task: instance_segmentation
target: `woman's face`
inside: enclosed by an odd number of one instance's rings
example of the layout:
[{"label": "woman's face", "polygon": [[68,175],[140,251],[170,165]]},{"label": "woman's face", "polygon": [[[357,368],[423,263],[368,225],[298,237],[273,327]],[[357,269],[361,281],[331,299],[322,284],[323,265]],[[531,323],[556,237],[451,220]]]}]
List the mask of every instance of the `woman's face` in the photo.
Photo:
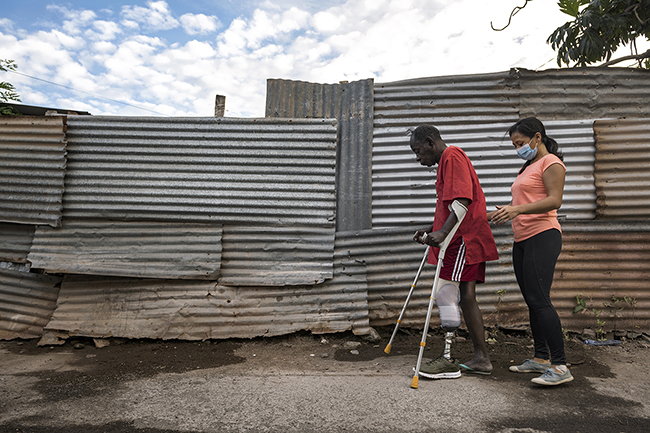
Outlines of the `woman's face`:
[{"label": "woman's face", "polygon": [[528,137],[524,135],[519,132],[515,132],[510,136],[513,145],[516,151],[517,150],[528,143],[531,149],[535,149],[541,139],[541,135],[538,131],[533,137]]}]

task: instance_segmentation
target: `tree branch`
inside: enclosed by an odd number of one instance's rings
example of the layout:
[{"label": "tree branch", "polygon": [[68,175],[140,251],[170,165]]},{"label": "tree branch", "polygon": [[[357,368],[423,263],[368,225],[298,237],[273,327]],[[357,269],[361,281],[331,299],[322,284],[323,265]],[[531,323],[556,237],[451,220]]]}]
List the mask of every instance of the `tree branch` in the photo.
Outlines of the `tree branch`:
[{"label": "tree branch", "polygon": [[645,52],[641,54],[624,56],[617,59],[611,60],[598,66],[599,67],[607,67],[626,60],[640,60],[648,58],[650,58],[650,49]]},{"label": "tree branch", "polygon": [[497,31],[502,31],[506,29],[511,23],[511,21],[514,15],[524,8],[525,8],[529,1],[533,1],[531,0],[525,0],[525,4],[523,6],[519,7],[518,6],[513,9],[510,15],[508,22],[506,26],[500,29],[495,29],[491,21],[490,23],[492,30]]}]

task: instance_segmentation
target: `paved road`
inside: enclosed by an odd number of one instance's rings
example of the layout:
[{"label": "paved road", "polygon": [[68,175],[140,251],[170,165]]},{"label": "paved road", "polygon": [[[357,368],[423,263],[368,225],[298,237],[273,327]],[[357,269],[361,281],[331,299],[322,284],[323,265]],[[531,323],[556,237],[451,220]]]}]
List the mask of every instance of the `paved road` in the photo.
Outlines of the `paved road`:
[{"label": "paved road", "polygon": [[[381,352],[386,342],[366,343],[352,350],[341,339],[334,343],[313,336],[304,335],[278,340],[254,340],[231,343],[145,342],[98,349],[89,344],[75,350],[71,343],[55,348],[36,347],[36,341],[0,342],[0,432],[287,432],[593,432],[650,432],[649,349],[631,342],[620,347],[590,347],[573,354],[575,380],[569,384],[548,389],[530,384],[531,376],[507,372],[508,346],[494,348],[495,372],[490,376],[464,376],[459,379],[432,381],[421,378],[418,390],[410,387],[417,350],[395,345],[390,357]],[[145,350],[151,357],[141,357]],[[359,339],[349,334],[348,340]]]}]

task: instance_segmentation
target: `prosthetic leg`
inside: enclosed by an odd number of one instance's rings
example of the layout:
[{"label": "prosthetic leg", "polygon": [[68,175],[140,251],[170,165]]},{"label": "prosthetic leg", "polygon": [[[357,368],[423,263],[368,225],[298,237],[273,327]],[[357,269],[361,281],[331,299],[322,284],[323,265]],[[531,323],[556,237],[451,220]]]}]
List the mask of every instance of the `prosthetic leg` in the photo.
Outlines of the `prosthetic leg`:
[{"label": "prosthetic leg", "polygon": [[456,329],[460,326],[461,320],[459,305],[460,299],[460,293],[459,282],[455,282],[443,279],[439,279],[438,286],[434,299],[438,307],[442,328],[445,332],[445,349],[442,355],[450,361],[451,346],[452,338]]},{"label": "prosthetic leg", "polygon": [[[431,314],[436,297],[440,291],[444,289],[439,305],[443,305],[444,313],[440,309],[441,324],[446,331],[444,356],[449,359],[451,348],[451,339],[453,332],[460,324],[460,312],[458,308],[458,301],[460,300],[459,287],[450,281],[440,279],[440,272],[445,254],[446,250],[467,212],[467,208],[455,199],[449,207],[451,211],[455,213],[457,221],[448,235],[440,245],[439,255],[430,299],[417,361],[415,369],[415,373],[411,383],[411,387],[417,389],[419,381],[419,372],[426,342],[426,337],[429,326]],[[452,306],[454,298],[455,291],[457,301],[455,307]],[[443,313],[445,318],[443,323]]]}]

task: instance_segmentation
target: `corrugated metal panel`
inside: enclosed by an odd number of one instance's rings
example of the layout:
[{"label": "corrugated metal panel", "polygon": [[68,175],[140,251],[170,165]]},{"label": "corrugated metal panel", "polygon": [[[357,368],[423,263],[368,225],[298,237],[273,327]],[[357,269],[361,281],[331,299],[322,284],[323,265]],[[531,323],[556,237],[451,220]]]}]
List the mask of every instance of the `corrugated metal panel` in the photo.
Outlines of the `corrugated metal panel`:
[{"label": "corrugated metal panel", "polygon": [[149,222],[76,221],[64,220],[63,227],[58,229],[39,227],[36,231],[32,248],[28,258],[34,268],[43,269],[51,273],[64,273],[154,278],[215,279],[219,276],[222,245],[221,246],[222,226],[217,224],[204,224]]},{"label": "corrugated metal panel", "polygon": [[309,285],[318,284],[333,277],[333,261],[335,233],[333,228],[295,227],[268,227],[224,226],[223,253],[220,284],[231,286],[264,286]]},{"label": "corrugated metal panel", "polygon": [[[351,257],[365,263],[367,270],[369,315],[371,326],[394,325],[403,306],[424,254],[425,247],[412,241],[413,232],[421,226],[405,226],[397,228],[368,230],[356,232],[337,233],[337,239],[341,238],[341,247],[350,251]],[[493,227],[493,232],[500,256],[499,260],[487,263],[486,282],[477,286],[477,297],[486,325],[497,323],[513,323],[527,320],[528,313],[515,279],[511,258],[512,232],[509,226]],[[404,326],[420,327],[424,324],[436,266],[426,264],[423,270],[402,322]],[[434,308],[433,317],[437,317],[437,309]]]},{"label": "corrugated metal panel", "polygon": [[[585,327],[599,329],[595,309],[599,320],[604,321],[603,330],[608,331],[613,329],[650,332],[650,248],[650,223],[646,221],[594,221],[592,222],[568,222],[563,224],[563,249],[557,264],[552,293],[552,298],[561,318],[563,327],[570,330],[580,330]],[[573,314],[578,295],[585,299],[588,309],[584,313]]]},{"label": "corrugated metal panel", "polygon": [[[488,159],[485,163],[485,172],[503,174],[503,162],[497,160],[512,153],[500,148],[505,137],[505,129],[518,120],[518,78],[507,72],[502,73],[421,78],[390,83],[377,83],[374,90],[375,94],[372,173],[372,228],[392,227],[413,223],[431,223],[435,207],[435,190],[433,176],[417,164],[409,145],[409,131],[422,124],[433,124],[440,130],[444,141],[463,148],[474,145],[477,151],[482,151],[486,145],[492,147],[491,152],[476,152],[470,156],[477,165],[476,155]],[[510,160],[510,165],[517,165],[516,160]],[[496,201],[501,204],[504,193]]]},{"label": "corrugated metal panel", "polygon": [[506,71],[498,73],[421,78],[387,83],[376,83],[374,88],[375,100],[374,114],[375,118],[375,126],[374,135],[381,137],[404,133],[404,129],[427,123],[435,126],[482,124],[493,122],[514,123],[519,117],[519,98],[518,77]]},{"label": "corrugated metal panel", "polygon": [[0,339],[29,338],[39,337],[43,332],[43,328],[48,322],[55,308],[61,280],[60,277],[37,274],[4,269],[0,267]]},{"label": "corrugated metal panel", "polygon": [[650,118],[638,119],[599,120],[595,122],[596,144],[596,154],[595,175],[598,194],[598,216],[605,218],[628,219],[641,219],[650,217]]},{"label": "corrugated metal panel", "polygon": [[323,333],[351,330],[358,334],[368,334],[367,289],[364,266],[350,259],[345,251],[336,254],[335,278],[316,286],[255,287],[235,287],[200,281],[146,280],[69,276],[65,278],[57,307],[46,330],[68,331],[72,335],[95,337],[155,338],[197,340],[281,335],[302,330]]},{"label": "corrugated metal panel", "polygon": [[302,225],[325,227],[334,226],[335,208],[336,120],[296,119],[166,118],[70,116],[68,120],[69,157],[64,204],[66,217],[141,220],[154,220],[256,224]]},{"label": "corrugated metal panel", "polygon": [[[373,228],[392,227],[413,223],[432,224],[435,208],[435,173],[417,163],[409,145],[409,137],[405,126],[399,134],[397,130],[381,133],[375,131],[373,153]],[[465,151],[473,164],[485,193],[488,208],[493,210],[495,205],[507,203],[511,200],[510,187],[522,165],[522,161],[518,158],[506,133],[512,123],[479,124],[465,126],[443,125],[439,127],[443,140],[449,145],[458,146]],[[595,218],[596,196],[593,173],[595,149],[591,119],[572,121],[553,121],[545,122],[548,135],[556,139],[565,155],[567,174],[563,204],[558,214],[561,218],[576,219],[591,219]]]},{"label": "corrugated metal panel", "polygon": [[519,76],[521,90],[520,101],[521,117],[536,116],[542,119],[586,119],[628,117],[650,117],[650,71],[637,68],[608,68],[576,68],[554,69],[536,72],[523,69],[514,69],[512,73]]},{"label": "corrugated metal panel", "polygon": [[9,223],[0,223],[0,261],[4,261],[18,263],[27,263],[27,256],[31,248],[35,227],[30,225],[15,224]]},{"label": "corrugated metal panel", "polygon": [[372,225],[371,216],[371,174],[373,119],[373,79],[368,79],[350,83],[328,84],[311,83],[299,81],[269,79],[267,84],[266,117],[323,118],[336,118],[338,122],[337,175],[337,215],[336,230],[340,231],[370,229]]},{"label": "corrugated metal panel", "polygon": [[28,224],[45,224],[58,227],[61,219],[63,187],[66,164],[66,143],[64,133],[65,117],[13,116],[1,116],[0,121],[0,221]]}]

